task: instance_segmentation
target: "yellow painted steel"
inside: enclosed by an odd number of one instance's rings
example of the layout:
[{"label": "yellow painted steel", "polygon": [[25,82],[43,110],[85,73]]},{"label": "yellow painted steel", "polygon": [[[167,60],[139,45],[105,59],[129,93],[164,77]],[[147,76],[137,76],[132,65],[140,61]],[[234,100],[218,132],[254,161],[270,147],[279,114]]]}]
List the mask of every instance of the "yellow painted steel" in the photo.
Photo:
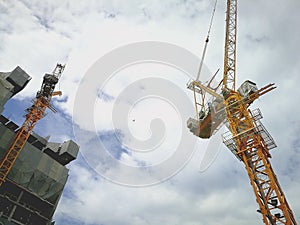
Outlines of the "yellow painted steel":
[{"label": "yellow painted steel", "polygon": [[14,140],[9,149],[4,156],[0,164],[0,186],[2,185],[16,160],[21,151],[29,137],[37,121],[39,121],[43,116],[45,111],[48,106],[48,102],[43,101],[43,100],[44,99],[40,98],[35,101],[34,107],[31,107],[31,111],[26,115],[26,119],[22,126],[17,133],[17,134]]},{"label": "yellow painted steel", "polygon": [[65,66],[58,63],[55,69],[52,74],[46,74],[44,77],[41,89],[38,93],[33,105],[28,109],[28,113],[26,114],[26,118],[22,126],[18,131],[14,140],[5,154],[0,163],[0,186],[2,185],[19,155],[30,135],[37,122],[44,116],[46,108],[48,107],[52,109],[50,105],[51,98],[52,96],[61,95],[61,91],[54,92],[55,85],[58,81]]},{"label": "yellow painted steel", "polygon": [[233,137],[237,150],[237,157],[240,158],[245,165],[252,186],[254,191],[259,208],[258,212],[262,214],[264,223],[267,225],[295,225],[297,224],[292,212],[276,177],[269,160],[270,154],[266,144],[262,137],[254,118],[244,102],[241,95],[237,92],[231,91],[230,95],[224,102],[226,106],[226,110],[229,127]]},{"label": "yellow painted steel", "polygon": [[224,55],[224,63],[223,84],[223,89],[228,89],[235,90],[236,78],[236,39],[237,31],[236,33],[237,23],[237,0],[227,0],[226,22],[225,48]]},{"label": "yellow painted steel", "polygon": [[225,50],[224,59],[223,91],[224,95],[224,102],[230,133],[231,131],[236,148],[236,156],[244,163],[259,206],[258,212],[262,213],[263,221],[266,225],[297,225],[296,221],[277,179],[269,160],[270,155],[269,150],[259,130],[255,120],[248,108],[249,104],[262,95],[275,88],[272,83],[265,87],[250,96],[248,104],[239,93],[235,91],[236,67],[236,34],[237,12],[237,0],[227,0],[226,25]]},{"label": "yellow painted steel", "polygon": [[[224,54],[224,71],[222,83],[222,96],[207,86],[202,85],[199,81],[193,81],[192,85],[194,93],[195,105],[199,126],[198,131],[194,134],[202,138],[209,138],[216,128],[211,126],[214,114],[210,112],[200,123],[198,105],[204,106],[204,96],[206,92],[216,99],[222,99],[217,110],[225,110],[224,119],[227,119],[231,138],[225,138],[224,142],[227,146],[245,165],[259,208],[258,212],[263,216],[263,222],[267,225],[297,225],[295,218],[270,163],[269,159],[271,155],[268,148],[277,147],[270,136],[268,136],[268,131],[262,130],[262,126],[248,108],[253,101],[257,99],[262,95],[276,88],[274,84],[270,84],[258,90],[252,91],[252,93],[241,92],[236,91],[236,50],[237,20],[237,0],[227,0],[226,23],[225,45]],[[203,135],[203,131],[208,130],[207,126],[212,129],[209,135]],[[201,103],[197,103],[197,94],[201,95]]]}]

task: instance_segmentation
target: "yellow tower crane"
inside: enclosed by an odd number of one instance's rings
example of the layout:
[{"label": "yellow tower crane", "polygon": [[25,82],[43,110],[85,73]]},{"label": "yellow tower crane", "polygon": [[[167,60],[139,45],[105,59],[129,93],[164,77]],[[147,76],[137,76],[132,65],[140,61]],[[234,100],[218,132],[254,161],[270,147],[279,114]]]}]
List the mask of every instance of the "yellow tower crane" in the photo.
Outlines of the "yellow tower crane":
[{"label": "yellow tower crane", "polygon": [[[223,142],[245,166],[252,185],[259,208],[258,212],[263,216],[263,222],[267,225],[297,225],[295,218],[270,163],[269,159],[271,156],[269,150],[276,147],[272,138],[260,121],[262,117],[259,109],[253,110],[248,109],[251,103],[260,96],[274,89],[274,84],[270,84],[258,90],[255,83],[246,80],[236,91],[236,48],[237,0],[227,0],[224,68],[223,78],[218,87],[214,88],[210,86],[211,80],[206,86],[197,80],[193,81],[188,84],[188,88],[193,90],[194,94],[196,113],[196,118],[189,118],[188,125],[190,131],[200,138],[209,138],[225,123],[229,129],[228,133],[223,134]],[[211,98],[209,102],[204,99],[208,94]]]},{"label": "yellow tower crane", "polygon": [[59,91],[54,91],[56,83],[57,84],[64,69],[65,65],[57,64],[52,74],[45,74],[43,78],[43,82],[41,88],[37,93],[36,97],[32,106],[27,109],[27,113],[25,116],[25,120],[22,126],[18,131],[10,147],[2,159],[0,165],[0,186],[2,185],[10,171],[16,160],[21,151],[30,135],[37,122],[45,115],[45,111],[48,106],[51,110],[55,112],[54,108],[50,104],[52,96],[59,95],[63,94]]}]

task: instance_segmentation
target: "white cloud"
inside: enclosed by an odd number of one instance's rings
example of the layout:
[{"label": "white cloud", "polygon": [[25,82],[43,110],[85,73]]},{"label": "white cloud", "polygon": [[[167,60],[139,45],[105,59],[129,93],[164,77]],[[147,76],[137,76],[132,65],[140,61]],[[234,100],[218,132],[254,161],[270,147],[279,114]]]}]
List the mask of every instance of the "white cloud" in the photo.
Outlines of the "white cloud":
[{"label": "white cloud", "polygon": [[[63,112],[72,117],[77,86],[87,70],[97,59],[113,49],[129,43],[147,40],[166,41],[186,48],[200,56],[207,30],[213,2],[207,1],[129,1],[12,1],[0,2],[1,11],[0,18],[0,63],[1,71],[8,71],[20,64],[33,78],[28,87],[16,97],[20,99],[34,95],[39,88],[43,74],[52,71],[56,62],[68,62],[60,83],[66,101],[56,103]],[[63,217],[69,217],[87,224],[103,224],[107,225],[124,224],[136,225],[149,224],[203,224],[207,225],[222,224],[245,224],[261,222],[261,216],[256,212],[257,206],[244,167],[224,146],[213,165],[203,173],[198,173],[199,161],[203,155],[203,147],[195,154],[193,159],[182,171],[169,181],[156,186],[144,188],[132,188],[116,185],[102,179],[95,178],[95,174],[81,165],[82,159],[72,164],[66,190],[72,195],[64,194],[55,217],[61,222]],[[276,82],[278,88],[257,101],[254,106],[260,106],[265,117],[263,122],[274,138],[279,147],[273,151],[272,164],[280,182],[298,221],[300,220],[298,193],[300,184],[299,163],[299,145],[293,144],[299,140],[298,134],[300,108],[296,105],[300,95],[298,86],[299,81],[299,14],[300,4],[298,0],[278,1],[268,1],[239,2],[237,81],[238,85],[245,79],[253,80],[261,87],[270,82]],[[224,37],[225,2],[219,2],[211,34],[206,63],[213,73],[217,68],[222,68]],[[108,115],[112,102],[106,102],[99,105],[101,110]],[[109,121],[96,121],[99,126],[109,128]],[[122,87],[122,82],[131,82],[133,77],[115,83],[115,87]],[[82,127],[89,128],[82,117],[79,123]],[[116,97],[117,93],[106,93]],[[62,122],[58,126],[67,126]],[[48,126],[51,132],[54,127]],[[200,146],[204,143],[199,140]],[[124,154],[123,158],[130,157]]]}]

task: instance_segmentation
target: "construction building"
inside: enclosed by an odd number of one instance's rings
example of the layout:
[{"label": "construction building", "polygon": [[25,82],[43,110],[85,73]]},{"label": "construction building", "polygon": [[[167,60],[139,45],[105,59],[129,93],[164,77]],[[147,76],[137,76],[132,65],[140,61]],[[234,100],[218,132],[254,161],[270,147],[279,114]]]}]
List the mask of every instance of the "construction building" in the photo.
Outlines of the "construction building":
[{"label": "construction building", "polygon": [[[79,146],[71,140],[60,143],[49,142],[46,137],[45,139],[32,131],[29,137],[21,152],[17,158],[5,181],[0,187],[0,225],[52,225],[55,223],[52,218],[67,181],[69,171],[65,166],[77,157]],[[30,76],[19,67],[16,67],[12,72],[4,73],[0,72],[0,159],[4,156],[14,139],[19,128],[19,126],[2,115],[5,103],[24,88],[30,80]]]}]

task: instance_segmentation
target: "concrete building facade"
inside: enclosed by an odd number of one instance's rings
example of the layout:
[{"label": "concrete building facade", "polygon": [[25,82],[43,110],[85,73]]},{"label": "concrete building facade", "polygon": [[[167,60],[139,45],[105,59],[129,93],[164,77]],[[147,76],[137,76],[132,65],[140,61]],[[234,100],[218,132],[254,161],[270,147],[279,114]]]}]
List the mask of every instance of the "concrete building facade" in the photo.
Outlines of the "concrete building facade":
[{"label": "concrete building facade", "polygon": [[[52,225],[55,223],[52,218],[67,181],[69,171],[65,166],[76,158],[79,150],[79,146],[74,141],[70,140],[60,143],[50,142],[46,139],[33,132],[28,139],[7,178],[0,188],[0,225]],[[19,67],[16,67],[12,72],[4,73],[0,73],[0,157],[1,159],[10,146],[19,128],[19,126],[1,114],[7,101],[24,88],[30,80],[30,76]]]}]

